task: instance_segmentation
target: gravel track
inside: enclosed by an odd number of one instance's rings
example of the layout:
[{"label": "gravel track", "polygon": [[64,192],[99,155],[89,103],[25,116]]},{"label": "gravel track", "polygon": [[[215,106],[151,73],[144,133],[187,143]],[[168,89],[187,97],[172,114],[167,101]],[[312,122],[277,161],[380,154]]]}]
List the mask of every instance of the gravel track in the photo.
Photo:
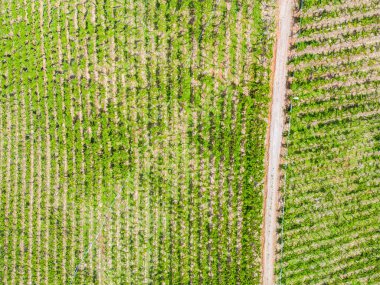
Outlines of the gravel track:
[{"label": "gravel track", "polygon": [[293,0],[278,0],[278,9],[279,13],[277,27],[277,38],[275,50],[275,61],[273,69],[272,102],[270,118],[269,137],[267,152],[267,174],[265,184],[264,217],[263,233],[262,272],[262,284],[275,284],[275,279],[274,275],[277,239],[276,232],[277,224],[278,206],[280,171],[280,155],[283,129],[284,127],[284,112],[286,92],[287,60],[289,52],[289,47],[292,23]]}]

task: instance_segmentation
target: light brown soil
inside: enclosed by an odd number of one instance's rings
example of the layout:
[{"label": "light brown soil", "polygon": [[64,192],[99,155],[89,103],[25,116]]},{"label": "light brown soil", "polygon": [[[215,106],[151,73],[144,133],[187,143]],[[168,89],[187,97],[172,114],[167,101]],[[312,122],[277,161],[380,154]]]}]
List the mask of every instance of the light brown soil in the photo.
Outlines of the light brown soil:
[{"label": "light brown soil", "polygon": [[277,240],[276,235],[278,208],[279,187],[280,173],[280,156],[283,128],[284,130],[284,113],[286,89],[287,61],[288,57],[292,23],[293,0],[280,0],[278,9],[279,13],[277,24],[277,39],[275,49],[274,58],[275,62],[272,71],[272,104],[270,114],[269,132],[267,152],[266,179],[265,183],[264,204],[263,244],[262,261],[262,284],[275,284],[275,268],[276,248]]}]

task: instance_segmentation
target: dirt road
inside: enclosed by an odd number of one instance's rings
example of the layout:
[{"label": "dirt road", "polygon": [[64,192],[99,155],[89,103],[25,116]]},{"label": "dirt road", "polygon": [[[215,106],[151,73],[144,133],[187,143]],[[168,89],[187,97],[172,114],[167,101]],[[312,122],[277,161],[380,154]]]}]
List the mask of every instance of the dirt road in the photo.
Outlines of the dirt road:
[{"label": "dirt road", "polygon": [[262,278],[262,284],[267,285],[275,284],[274,272],[275,266],[277,235],[276,233],[277,223],[280,169],[280,156],[282,136],[284,125],[284,113],[286,89],[287,66],[287,59],[289,48],[289,43],[291,32],[292,22],[293,0],[278,0],[279,10],[277,29],[277,37],[275,51],[275,61],[273,69],[272,100],[269,131],[269,146],[267,149],[267,173],[265,187],[264,217],[263,234],[263,242],[262,263],[263,267]]}]

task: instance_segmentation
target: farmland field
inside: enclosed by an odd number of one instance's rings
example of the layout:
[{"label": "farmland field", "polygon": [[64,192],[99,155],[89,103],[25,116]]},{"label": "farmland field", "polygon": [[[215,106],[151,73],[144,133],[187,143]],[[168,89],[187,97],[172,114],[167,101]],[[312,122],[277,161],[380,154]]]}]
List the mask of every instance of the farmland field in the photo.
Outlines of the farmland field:
[{"label": "farmland field", "polygon": [[[259,284],[260,268],[265,139],[269,102],[269,77],[274,37],[274,1],[253,1],[245,0],[223,1],[162,0],[148,1],[112,0],[76,1],[72,0],[0,1],[0,284]],[[360,179],[355,171],[366,171],[373,177],[377,175],[373,142],[377,120],[373,113],[378,106],[375,93],[357,96],[358,107],[348,109],[358,116],[366,114],[366,120],[344,123],[341,133],[352,141],[359,137],[366,138],[355,147],[366,148],[367,152],[356,160],[352,160],[351,179]],[[371,223],[364,218],[377,219],[375,208],[379,206],[374,189],[376,180],[367,178],[339,195],[347,198],[346,192],[363,202],[357,223]],[[376,229],[368,227],[360,235],[363,244],[372,242],[367,236]],[[354,155],[356,150],[353,146],[344,150],[347,155]],[[377,253],[371,253],[366,258],[373,261]],[[364,192],[358,195],[356,187],[364,187]],[[346,202],[337,196],[336,203]],[[367,84],[375,88],[376,80]],[[288,222],[287,233],[292,233]],[[361,162],[362,168],[353,168]]]},{"label": "farmland field", "polygon": [[379,228],[380,212],[380,64],[379,48],[380,44],[380,4],[379,0],[361,1],[323,1],[304,0],[297,19],[289,68],[289,108],[290,132],[286,160],[286,186],[282,187],[282,193],[285,198],[285,214],[282,219],[283,233],[279,239],[284,246],[277,265],[277,279],[279,284],[380,284],[380,233]]}]

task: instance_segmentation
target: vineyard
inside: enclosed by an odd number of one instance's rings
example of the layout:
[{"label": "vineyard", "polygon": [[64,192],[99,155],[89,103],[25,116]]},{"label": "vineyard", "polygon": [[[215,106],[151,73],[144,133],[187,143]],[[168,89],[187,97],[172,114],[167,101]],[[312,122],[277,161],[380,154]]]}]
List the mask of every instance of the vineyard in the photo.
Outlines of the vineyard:
[{"label": "vineyard", "polygon": [[284,155],[284,171],[286,175],[282,189],[284,214],[281,218],[282,233],[279,238],[280,242],[277,269],[278,284],[380,284],[380,234],[379,230],[380,212],[380,95],[379,91],[380,71],[379,59],[380,35],[380,2],[376,0],[346,1],[305,0],[300,2],[296,16],[289,65],[288,116],[287,151]]},{"label": "vineyard", "polygon": [[[166,0],[144,1],[110,0],[78,1],[74,0],[6,1],[0,2],[0,178],[0,284],[258,284],[260,277],[260,267],[265,138],[269,105],[270,71],[275,26],[274,21],[275,1],[220,1]],[[374,95],[363,100],[376,99]]]},{"label": "vineyard", "polygon": [[380,0],[304,0],[298,1],[282,0],[34,0],[0,1],[0,284],[69,284],[221,284],[380,284],[380,230]]}]

